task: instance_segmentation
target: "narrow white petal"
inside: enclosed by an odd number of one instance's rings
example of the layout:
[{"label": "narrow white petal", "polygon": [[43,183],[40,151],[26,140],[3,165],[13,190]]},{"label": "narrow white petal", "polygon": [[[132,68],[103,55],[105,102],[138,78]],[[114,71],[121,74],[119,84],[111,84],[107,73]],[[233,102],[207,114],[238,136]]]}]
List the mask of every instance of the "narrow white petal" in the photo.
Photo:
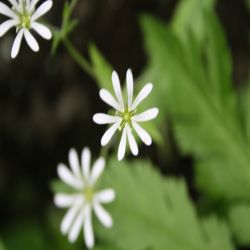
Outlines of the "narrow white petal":
[{"label": "narrow white petal", "polygon": [[141,127],[137,122],[133,121],[132,120],[132,125],[136,132],[140,138],[145,144],[149,146],[150,144],[151,146],[152,140],[152,139],[148,132]]},{"label": "narrow white petal", "polygon": [[54,202],[56,206],[62,208],[66,208],[72,205],[75,201],[77,197],[75,196],[77,195],[69,194],[59,193],[54,196]]},{"label": "narrow white petal", "polygon": [[31,34],[29,30],[25,29],[24,32],[24,36],[26,40],[27,43],[31,49],[35,52],[39,51],[39,46],[36,40],[32,34]]},{"label": "narrow white petal", "polygon": [[80,211],[77,216],[69,232],[69,236],[68,237],[70,242],[75,242],[78,236],[83,225],[84,217],[84,211]]},{"label": "narrow white petal", "polygon": [[148,85],[147,83],[139,93],[135,99],[132,105],[132,109],[134,109],[149,95],[152,90],[153,86],[151,83],[148,83]]},{"label": "narrow white petal", "polygon": [[36,20],[46,13],[50,10],[53,4],[54,3],[50,0],[48,0],[46,1],[40,5],[33,15],[32,14],[31,21],[35,21]]},{"label": "narrow white petal", "polygon": [[30,0],[30,4],[28,9],[29,11],[29,12],[33,10],[38,2],[40,0]]},{"label": "narrow white petal", "polygon": [[133,135],[132,136],[131,128],[127,126],[127,130],[128,140],[131,151],[134,156],[138,155],[138,146]]},{"label": "narrow white petal", "polygon": [[90,249],[94,247],[94,237],[92,223],[92,218],[91,211],[89,208],[89,211],[86,217],[84,225],[84,234],[85,242],[88,248]]},{"label": "narrow white petal", "polygon": [[143,122],[148,121],[154,119],[155,119],[159,112],[158,108],[152,108],[148,110],[147,110],[144,112],[134,116],[134,118],[133,116],[134,121],[139,122]]},{"label": "narrow white petal", "polygon": [[123,111],[123,109],[118,103],[115,99],[110,92],[105,89],[101,89],[99,93],[101,99],[106,103],[112,107],[116,110],[117,110],[121,112]]},{"label": "narrow white petal", "polygon": [[122,94],[120,82],[118,75],[115,70],[114,72],[113,70],[112,75],[112,81],[115,94],[117,98],[119,104],[124,111],[124,104]]},{"label": "narrow white petal", "polygon": [[98,178],[99,178],[103,171],[105,167],[105,159],[102,157],[101,157],[97,159],[93,166],[90,178],[90,182],[91,184],[95,184]]},{"label": "narrow white petal", "polygon": [[95,202],[93,206],[95,213],[100,222],[106,227],[108,228],[112,227],[113,223],[113,221],[109,213],[97,202]]},{"label": "narrow white petal", "polygon": [[115,123],[121,120],[121,118],[117,116],[114,116],[106,114],[100,113],[98,113],[93,116],[93,121],[98,124],[108,124]]},{"label": "narrow white petal", "polygon": [[134,83],[133,82],[133,78],[132,71],[129,69],[128,68],[126,75],[127,89],[128,103],[128,107],[130,108],[132,104],[133,96],[133,87]]},{"label": "narrow white petal", "polygon": [[115,191],[112,189],[106,189],[101,191],[100,191],[97,193],[95,195],[96,200],[101,203],[108,203],[112,202],[115,198]]},{"label": "narrow white petal", "polygon": [[119,128],[120,124],[120,122],[116,122],[118,123],[113,124],[104,134],[102,137],[101,141],[101,145],[104,146],[109,143],[109,142],[118,128]]},{"label": "narrow white petal", "polygon": [[119,146],[118,151],[118,160],[121,161],[124,157],[126,149],[126,141],[127,133],[126,126],[123,130]]},{"label": "narrow white petal", "polygon": [[76,178],[81,179],[81,176],[80,165],[77,153],[75,149],[73,148],[71,148],[69,152],[69,163],[73,173]]},{"label": "narrow white petal", "polygon": [[13,19],[9,19],[11,20],[8,20],[4,22],[0,25],[0,37],[1,37],[10,29],[18,24],[18,20]]},{"label": "narrow white petal", "polygon": [[14,41],[11,52],[11,57],[12,59],[16,57],[19,52],[21,43],[23,37],[24,31],[24,29],[21,29],[18,33]]},{"label": "narrow white petal", "polygon": [[4,15],[13,19],[18,19],[18,17],[8,6],[1,2],[0,3],[0,14]]},{"label": "narrow white petal", "polygon": [[71,226],[77,214],[81,208],[83,204],[83,202],[81,198],[78,198],[75,202],[67,212],[65,216],[64,216],[60,227],[61,231],[63,234],[67,234],[68,233]]},{"label": "narrow white petal", "polygon": [[64,182],[70,186],[76,189],[80,189],[83,188],[83,184],[80,180],[75,178],[67,167],[63,164],[59,164],[57,169],[58,175],[63,182]]},{"label": "narrow white petal", "polygon": [[14,8],[18,9],[18,4],[16,0],[8,0],[12,5]]},{"label": "narrow white petal", "polygon": [[36,22],[31,22],[31,28],[33,28],[39,35],[45,39],[50,40],[52,37],[52,33],[46,26]]},{"label": "narrow white petal", "polygon": [[84,178],[87,179],[89,178],[90,167],[91,157],[91,153],[89,149],[89,147],[88,149],[87,147],[83,149],[82,152],[81,158],[82,170]]}]

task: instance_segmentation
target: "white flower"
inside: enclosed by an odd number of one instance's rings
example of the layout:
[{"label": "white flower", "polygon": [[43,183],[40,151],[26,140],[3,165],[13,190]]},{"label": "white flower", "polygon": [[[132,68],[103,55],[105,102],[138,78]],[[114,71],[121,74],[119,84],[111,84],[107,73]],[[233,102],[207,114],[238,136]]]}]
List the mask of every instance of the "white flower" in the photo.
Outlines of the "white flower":
[{"label": "white flower", "polygon": [[94,244],[94,237],[92,223],[92,210],[93,210],[100,222],[107,228],[111,227],[113,223],[112,219],[109,213],[102,207],[101,203],[109,203],[113,201],[115,197],[115,193],[113,189],[107,189],[99,191],[96,191],[96,183],[105,168],[105,160],[101,156],[94,164],[92,170],[90,169],[91,154],[89,148],[84,148],[81,157],[81,166],[76,152],[73,148],[69,152],[69,161],[71,170],[63,164],[59,164],[57,170],[60,179],[73,189],[74,193],[60,193],[55,195],[54,200],[56,206],[63,208],[69,208],[61,223],[61,232],[64,234],[68,234],[69,242],[74,242],[77,238],[82,227],[83,227],[85,242],[88,248],[93,248]]},{"label": "white flower", "polygon": [[36,5],[39,0],[7,0],[11,3],[12,7],[10,8],[4,3],[0,2],[0,14],[4,15],[10,19],[4,22],[0,26],[0,37],[2,37],[7,31],[13,27],[16,27],[17,34],[12,47],[11,55],[12,59],[16,57],[19,51],[21,43],[23,36],[31,49],[36,52],[39,51],[39,46],[36,40],[32,34],[31,34],[30,30],[33,29],[42,37],[47,40],[51,39],[52,35],[51,31],[44,25],[36,21],[40,18],[40,17],[50,10],[52,6],[52,1],[48,0],[43,3],[35,10]]},{"label": "white flower", "polygon": [[101,140],[101,145],[104,146],[109,143],[109,142],[117,130],[122,131],[121,139],[118,150],[118,160],[122,160],[125,154],[126,148],[126,140],[128,139],[129,146],[133,155],[138,155],[138,146],[134,137],[132,133],[133,129],[137,133],[140,139],[147,145],[151,145],[152,141],[151,137],[148,132],[143,129],[137,122],[144,122],[156,118],[159,112],[157,108],[152,108],[140,114],[136,114],[138,105],[149,95],[153,87],[151,83],[146,84],[142,89],[137,96],[133,102],[133,93],[134,89],[133,76],[131,70],[129,69],[126,74],[127,92],[127,100],[125,103],[124,101],[121,89],[119,78],[116,72],[114,70],[112,74],[112,78],[113,88],[115,93],[116,99],[112,96],[110,92],[104,89],[100,89],[100,95],[101,99],[116,110],[116,115],[111,115],[100,113],[94,115],[93,118],[94,122],[98,124],[113,124],[104,134]]}]

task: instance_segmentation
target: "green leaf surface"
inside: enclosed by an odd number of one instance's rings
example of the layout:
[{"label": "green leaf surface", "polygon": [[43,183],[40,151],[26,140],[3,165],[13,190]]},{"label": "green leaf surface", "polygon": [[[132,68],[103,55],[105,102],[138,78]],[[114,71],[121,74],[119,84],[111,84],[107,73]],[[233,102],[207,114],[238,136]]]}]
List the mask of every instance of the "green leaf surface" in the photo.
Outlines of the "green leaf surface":
[{"label": "green leaf surface", "polygon": [[230,226],[239,245],[244,246],[250,246],[250,225],[249,221],[250,215],[250,204],[239,204],[232,207],[229,212],[229,218]]},{"label": "green leaf surface", "polygon": [[172,28],[168,27],[163,23],[149,16],[144,16],[141,20],[142,27],[146,43],[145,45],[149,56],[149,64],[141,79],[147,77],[154,82],[154,102],[163,112],[160,120],[164,120],[164,115],[168,114],[171,118],[177,141],[180,148],[184,154],[190,154],[195,157],[197,164],[197,181],[203,190],[217,198],[234,199],[250,199],[250,193],[245,190],[250,190],[250,147],[245,137],[240,120],[236,98],[232,89],[230,78],[231,74],[230,57],[222,32],[217,20],[211,11],[204,11],[204,21],[208,27],[204,34],[206,43],[200,44],[198,39],[194,33],[189,32],[193,29],[181,30],[186,32],[185,40]]},{"label": "green leaf surface", "polygon": [[115,160],[108,161],[108,168],[105,173],[103,180],[106,186],[109,185],[115,190],[117,195],[115,201],[107,207],[108,211],[112,214],[114,220],[114,224],[112,229],[97,228],[97,233],[100,238],[113,243],[122,249],[138,250],[147,249],[152,249],[160,250],[164,249],[179,250],[216,250],[226,250],[233,249],[230,239],[228,230],[225,224],[219,221],[216,217],[212,217],[204,219],[199,218],[192,203],[188,195],[186,185],[182,180],[171,178],[163,178],[154,168],[150,163],[145,161],[119,162]]}]

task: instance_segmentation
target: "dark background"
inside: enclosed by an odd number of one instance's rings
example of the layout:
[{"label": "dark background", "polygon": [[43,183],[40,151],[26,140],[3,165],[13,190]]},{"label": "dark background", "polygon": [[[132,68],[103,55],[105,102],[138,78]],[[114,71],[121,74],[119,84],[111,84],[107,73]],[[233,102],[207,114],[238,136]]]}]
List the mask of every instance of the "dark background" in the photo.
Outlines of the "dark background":
[{"label": "dark background", "polygon": [[[4,231],[7,226],[14,221],[28,217],[44,218],[46,212],[46,208],[52,204],[52,194],[49,186],[50,180],[56,177],[56,167],[59,162],[67,162],[67,155],[70,147],[75,147],[79,153],[84,146],[89,146],[97,157],[100,149],[100,137],[105,128],[95,125],[92,121],[92,115],[98,111],[104,111],[105,107],[98,96],[98,86],[86,73],[82,71],[69,55],[62,45],[55,56],[50,55],[51,43],[36,36],[40,46],[40,51],[37,55],[31,51],[23,41],[19,56],[14,60],[10,60],[10,52],[15,33],[13,29],[0,40],[0,205],[0,232]],[[77,28],[71,35],[71,40],[82,53],[88,58],[87,47],[90,41],[94,42],[123,78],[128,67],[132,68],[135,76],[139,75],[148,60],[143,49],[142,35],[138,23],[138,18],[141,12],[147,12],[159,17],[166,21],[170,20],[178,1],[166,0],[80,0],[73,15],[79,19],[79,24]],[[219,0],[216,9],[224,28],[233,57],[235,86],[236,90],[246,81],[249,67],[249,10],[245,1],[225,0]],[[171,154],[168,161],[166,173],[186,175],[190,183],[191,174],[190,159],[183,159],[172,144]],[[61,14],[64,1],[54,1],[54,7],[45,18],[48,22],[59,27],[61,22]],[[160,158],[153,146],[143,152],[150,155],[161,166],[164,161]]]}]

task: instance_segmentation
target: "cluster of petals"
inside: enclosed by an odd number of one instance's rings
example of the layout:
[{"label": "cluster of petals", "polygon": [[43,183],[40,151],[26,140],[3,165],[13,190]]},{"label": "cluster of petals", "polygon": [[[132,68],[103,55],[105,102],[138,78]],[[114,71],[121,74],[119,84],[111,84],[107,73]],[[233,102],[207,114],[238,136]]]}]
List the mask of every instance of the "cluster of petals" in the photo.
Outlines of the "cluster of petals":
[{"label": "cluster of petals", "polygon": [[131,70],[129,69],[126,74],[127,98],[125,103],[122,92],[119,78],[116,72],[113,70],[112,77],[112,82],[115,95],[115,99],[109,91],[105,89],[101,89],[99,94],[101,99],[110,106],[116,110],[115,115],[112,115],[100,113],[95,114],[93,117],[94,122],[98,124],[112,124],[112,126],[106,131],[102,137],[101,141],[101,145],[104,146],[109,143],[111,139],[117,130],[122,132],[118,150],[118,160],[123,160],[126,150],[127,139],[130,148],[133,155],[138,155],[138,146],[134,136],[132,132],[135,131],[144,144],[151,145],[152,139],[148,132],[139,125],[139,122],[145,122],[154,119],[158,114],[158,108],[153,108],[149,109],[144,112],[137,114],[137,109],[139,104],[149,95],[152,90],[153,86],[151,83],[146,84],[141,90],[133,101],[134,84],[133,77]]},{"label": "cluster of petals", "polygon": [[83,228],[85,243],[89,249],[94,247],[94,236],[92,222],[92,212],[94,212],[96,216],[105,227],[110,228],[113,223],[112,218],[108,212],[103,208],[102,204],[109,203],[113,201],[115,197],[115,191],[112,189],[105,189],[100,191],[96,191],[96,183],[105,168],[105,160],[101,157],[97,159],[93,165],[92,170],[90,167],[91,157],[91,153],[88,148],[84,148],[81,155],[81,165],[75,149],[71,149],[69,152],[69,157],[70,169],[63,164],[59,164],[57,170],[59,178],[67,185],[72,188],[73,191],[69,193],[61,193],[55,194],[54,201],[56,206],[63,208],[69,208],[69,209],[62,220],[60,229],[63,234],[67,234],[70,242],[74,242],[78,237],[82,227]]},{"label": "cluster of petals", "polygon": [[10,7],[0,1],[0,14],[1,14],[9,18],[8,20],[3,22],[0,26],[0,37],[2,36],[13,27],[15,27],[17,34],[12,47],[11,53],[11,57],[14,58],[18,55],[23,37],[24,37],[27,43],[32,50],[36,52],[39,51],[39,46],[36,40],[30,31],[32,29],[36,31],[40,36],[47,40],[51,39],[52,35],[51,31],[44,25],[38,22],[37,20],[51,9],[52,5],[53,4],[51,0],[44,1],[36,10],[36,6],[39,0],[8,0],[12,6]]}]

